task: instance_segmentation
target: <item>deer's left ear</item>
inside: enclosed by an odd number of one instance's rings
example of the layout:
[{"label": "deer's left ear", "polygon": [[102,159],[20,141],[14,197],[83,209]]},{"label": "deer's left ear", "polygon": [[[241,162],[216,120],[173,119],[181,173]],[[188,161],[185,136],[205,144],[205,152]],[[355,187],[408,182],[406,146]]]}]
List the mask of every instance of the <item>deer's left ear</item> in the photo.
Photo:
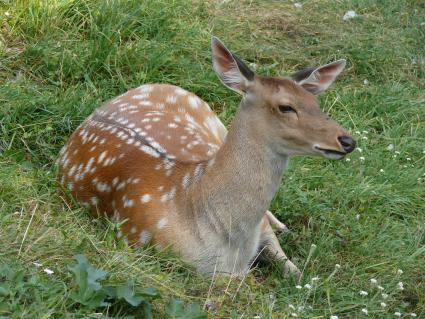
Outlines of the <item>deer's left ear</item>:
[{"label": "deer's left ear", "polygon": [[336,78],[343,70],[346,64],[346,60],[342,59],[316,68],[312,68],[298,72],[292,75],[291,74],[291,78],[308,91],[316,95],[320,94],[324,91],[333,83]]}]

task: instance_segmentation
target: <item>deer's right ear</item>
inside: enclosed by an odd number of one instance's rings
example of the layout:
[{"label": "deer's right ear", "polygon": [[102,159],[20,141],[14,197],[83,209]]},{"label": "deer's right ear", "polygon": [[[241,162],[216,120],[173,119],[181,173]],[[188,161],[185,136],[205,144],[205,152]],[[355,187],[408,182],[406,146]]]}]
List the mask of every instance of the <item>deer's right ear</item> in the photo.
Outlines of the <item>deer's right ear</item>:
[{"label": "deer's right ear", "polygon": [[229,88],[241,94],[246,93],[249,83],[254,80],[255,75],[242,61],[229,51],[217,37],[212,37],[211,45],[212,47],[212,57],[214,69],[220,80]]}]

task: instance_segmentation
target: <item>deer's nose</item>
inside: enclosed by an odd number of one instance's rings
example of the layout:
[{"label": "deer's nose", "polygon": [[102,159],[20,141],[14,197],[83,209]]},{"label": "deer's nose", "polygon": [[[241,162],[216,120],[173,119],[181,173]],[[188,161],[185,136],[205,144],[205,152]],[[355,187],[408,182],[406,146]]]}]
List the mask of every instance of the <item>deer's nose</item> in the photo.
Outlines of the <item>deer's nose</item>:
[{"label": "deer's nose", "polygon": [[349,153],[353,151],[356,145],[356,142],[351,137],[347,136],[340,136],[339,135],[338,140],[343,148],[347,153]]}]

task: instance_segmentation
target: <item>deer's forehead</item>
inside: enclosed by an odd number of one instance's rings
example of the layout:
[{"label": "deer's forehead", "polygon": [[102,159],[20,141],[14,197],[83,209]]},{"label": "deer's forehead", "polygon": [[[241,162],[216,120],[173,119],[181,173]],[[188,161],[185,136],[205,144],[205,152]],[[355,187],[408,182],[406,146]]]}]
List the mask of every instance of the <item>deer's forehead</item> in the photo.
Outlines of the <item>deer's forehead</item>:
[{"label": "deer's forehead", "polygon": [[299,107],[309,109],[318,109],[318,103],[316,97],[312,94],[301,87],[297,84],[290,78],[276,77],[260,77],[261,90],[264,92],[264,96],[268,99],[273,103],[289,103],[297,105]]}]

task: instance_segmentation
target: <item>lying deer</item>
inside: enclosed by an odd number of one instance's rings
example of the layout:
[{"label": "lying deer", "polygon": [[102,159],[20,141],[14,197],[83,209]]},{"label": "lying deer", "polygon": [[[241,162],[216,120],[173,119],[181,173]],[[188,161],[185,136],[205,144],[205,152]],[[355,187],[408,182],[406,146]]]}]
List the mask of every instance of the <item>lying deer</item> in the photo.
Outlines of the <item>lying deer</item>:
[{"label": "lying deer", "polygon": [[285,255],[271,226],[270,221],[279,223],[267,209],[279,187],[282,175],[288,164],[288,158],[293,155],[320,155],[330,159],[340,159],[353,150],[356,144],[345,130],[320,110],[316,96],[328,88],[345,66],[345,60],[340,60],[320,67],[303,70],[288,77],[264,77],[255,74],[214,36],[212,40],[212,53],[214,69],[222,83],[243,96],[229,132],[206,103],[195,95],[179,87],[165,84],[148,84],[122,94],[96,110],[77,128],[60,154],[59,163],[61,184],[69,188],[74,198],[91,208],[93,215],[104,214],[125,221],[117,237],[125,235],[132,243],[156,245],[159,249],[169,246],[202,273],[210,274],[214,272],[241,274],[247,273],[252,262],[259,254],[272,256],[281,261],[282,272],[299,274],[298,269]]}]

